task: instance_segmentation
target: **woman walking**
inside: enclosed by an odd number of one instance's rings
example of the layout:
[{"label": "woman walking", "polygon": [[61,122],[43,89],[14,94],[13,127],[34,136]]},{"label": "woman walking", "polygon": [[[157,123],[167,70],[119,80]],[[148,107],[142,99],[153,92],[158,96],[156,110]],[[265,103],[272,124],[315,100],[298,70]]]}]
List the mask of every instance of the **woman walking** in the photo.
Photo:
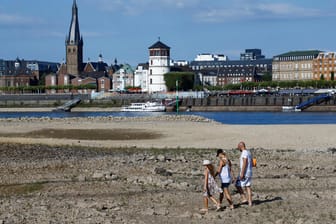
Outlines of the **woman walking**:
[{"label": "woman walking", "polygon": [[221,149],[220,149],[218,150],[217,151],[217,156],[219,159],[219,165],[215,176],[219,175],[222,184],[221,185],[223,191],[224,192],[220,194],[219,200],[220,204],[222,203],[224,196],[228,202],[230,207],[230,209],[234,209],[234,207],[231,195],[229,191],[229,186],[232,181],[232,177],[234,177],[232,169],[232,165],[230,160],[228,158],[226,152]]},{"label": "woman walking", "polygon": [[223,192],[221,188],[219,188],[214,178],[215,171],[214,167],[209,160],[205,160],[203,161],[204,171],[204,185],[203,189],[204,195],[203,193],[204,203],[204,208],[200,211],[204,213],[208,212],[208,199],[210,199],[216,206],[216,211],[218,211],[221,209],[219,201],[214,197],[215,194]]}]

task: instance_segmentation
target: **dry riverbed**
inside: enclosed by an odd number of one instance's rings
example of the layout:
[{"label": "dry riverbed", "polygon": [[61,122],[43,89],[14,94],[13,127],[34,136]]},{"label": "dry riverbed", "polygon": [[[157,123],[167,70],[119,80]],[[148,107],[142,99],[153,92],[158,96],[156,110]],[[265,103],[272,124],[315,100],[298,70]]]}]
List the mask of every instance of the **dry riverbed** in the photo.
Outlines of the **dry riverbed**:
[{"label": "dry riverbed", "polygon": [[[311,131],[305,127],[307,139],[298,132],[304,147],[297,142],[297,147],[281,147],[281,141],[267,147],[268,140],[246,141],[258,161],[258,167],[254,169],[253,192],[254,207],[250,208],[239,204],[239,197],[232,186],[230,187],[236,207],[233,211],[226,208],[216,213],[213,206],[207,215],[200,214],[199,210],[202,206],[202,182],[203,168],[201,164],[203,159],[215,160],[215,148],[221,147],[227,150],[236,173],[238,168],[239,152],[233,149],[239,140],[252,139],[253,136],[261,136],[264,129],[256,127],[254,133],[235,133],[240,129],[196,117],[189,118],[161,118],[157,120],[90,119],[86,120],[77,119],[56,119],[0,120],[0,147],[0,223],[172,223],[280,223],[336,223],[335,201],[336,171],[335,163],[336,149],[331,146],[334,142],[322,143],[322,133],[327,138],[331,137],[331,133],[318,132],[316,138],[318,142],[309,147]],[[221,131],[222,138],[213,143],[212,133],[219,138],[215,131]],[[272,131],[281,140],[282,127]],[[180,142],[172,146],[167,143],[180,138]],[[296,145],[296,140],[290,138],[288,145]],[[197,132],[192,143],[192,131]],[[178,127],[173,134],[172,124]],[[101,135],[94,131],[95,128],[101,130]]]}]

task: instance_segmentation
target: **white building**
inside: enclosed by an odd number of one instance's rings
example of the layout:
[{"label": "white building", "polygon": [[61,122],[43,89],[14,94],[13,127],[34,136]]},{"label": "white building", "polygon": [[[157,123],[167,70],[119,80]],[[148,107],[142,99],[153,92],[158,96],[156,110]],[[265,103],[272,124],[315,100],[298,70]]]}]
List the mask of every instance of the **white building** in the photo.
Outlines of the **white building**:
[{"label": "white building", "polygon": [[158,92],[166,92],[167,90],[164,79],[164,74],[170,72],[170,48],[159,40],[156,43],[149,47],[149,65],[148,86],[148,91],[149,93]]},{"label": "white building", "polygon": [[175,66],[188,66],[189,65],[189,61],[185,60],[171,60],[170,65]]},{"label": "white building", "polygon": [[198,54],[195,59],[194,61],[227,61],[228,59],[228,57],[222,54],[214,54],[204,53],[202,54]]},{"label": "white building", "polygon": [[149,64],[147,63],[141,63],[143,64],[139,64],[136,69],[134,75],[134,87],[140,87],[142,92],[148,92],[148,84],[147,79],[148,81],[149,68]]},{"label": "white building", "polygon": [[134,71],[130,65],[128,64],[123,64],[113,75],[113,87],[112,85],[113,90],[118,90],[122,91],[125,90],[125,87],[132,86],[134,86]]}]

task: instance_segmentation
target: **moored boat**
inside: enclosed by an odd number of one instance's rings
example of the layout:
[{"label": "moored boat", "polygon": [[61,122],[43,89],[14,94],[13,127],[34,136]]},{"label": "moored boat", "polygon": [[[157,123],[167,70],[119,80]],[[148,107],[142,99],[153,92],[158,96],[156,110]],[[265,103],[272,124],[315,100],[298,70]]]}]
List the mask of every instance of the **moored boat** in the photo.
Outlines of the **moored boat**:
[{"label": "moored boat", "polygon": [[285,112],[299,112],[302,110],[295,107],[297,106],[282,106],[282,111]]},{"label": "moored boat", "polygon": [[162,112],[166,111],[166,107],[162,103],[156,102],[151,102],[149,101],[145,103],[131,103],[131,105],[122,107],[121,110],[121,111],[126,112]]}]

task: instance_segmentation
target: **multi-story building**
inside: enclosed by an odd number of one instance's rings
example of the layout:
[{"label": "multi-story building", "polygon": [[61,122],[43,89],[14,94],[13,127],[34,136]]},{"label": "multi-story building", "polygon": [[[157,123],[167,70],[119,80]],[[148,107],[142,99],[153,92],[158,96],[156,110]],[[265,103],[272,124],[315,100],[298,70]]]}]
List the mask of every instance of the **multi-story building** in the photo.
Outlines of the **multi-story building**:
[{"label": "multi-story building", "polygon": [[5,75],[6,71],[6,61],[2,59],[0,59],[0,76]]},{"label": "multi-story building", "polygon": [[[272,69],[272,59],[268,59],[261,57],[261,51],[253,52],[259,57],[254,57],[254,59],[248,60],[246,58],[243,60],[212,60],[192,61],[190,64],[190,68],[197,74],[201,84],[212,85],[218,85],[223,86],[227,84],[236,84],[242,82],[259,81],[263,75],[267,73],[271,73]],[[246,50],[247,52],[250,50]]]},{"label": "multi-story building", "polygon": [[34,60],[25,60],[17,58],[16,60],[0,60],[0,87],[15,87],[28,86],[39,85],[44,77],[43,76],[48,74],[57,72],[59,65],[58,63],[50,62],[46,62]]},{"label": "multi-story building", "polygon": [[142,92],[148,92],[148,83],[147,83],[149,71],[149,64],[147,63],[139,63],[134,73],[134,86],[136,87],[140,87]]},{"label": "multi-story building", "polygon": [[223,54],[215,54],[205,53],[201,53],[203,54],[198,54],[194,60],[195,61],[227,61],[228,59],[228,57]]},{"label": "multi-story building", "polygon": [[148,82],[147,80],[148,86],[148,91],[149,93],[158,92],[163,92],[167,91],[167,88],[165,84],[164,78],[164,74],[170,72],[170,48],[159,40],[156,43],[149,47],[149,69]]},{"label": "multi-story building", "polygon": [[331,80],[335,78],[334,76],[336,71],[336,53],[334,52],[322,52],[318,54],[318,55],[313,61],[313,75],[312,79],[317,80],[323,79],[327,80]]},{"label": "multi-story building", "polygon": [[245,52],[240,54],[240,60],[255,60],[264,59],[265,57],[262,53],[261,49],[246,49]]},{"label": "multi-story building", "polygon": [[134,86],[134,71],[132,67],[128,64],[125,64],[121,66],[120,69],[113,74],[113,90],[123,91],[127,88],[126,87]]},{"label": "multi-story building", "polygon": [[312,80],[314,75],[313,74],[313,65],[314,61],[318,56],[321,51],[317,50],[311,50],[307,51],[293,51],[278,55],[273,57],[272,68],[272,81],[299,80]]}]

